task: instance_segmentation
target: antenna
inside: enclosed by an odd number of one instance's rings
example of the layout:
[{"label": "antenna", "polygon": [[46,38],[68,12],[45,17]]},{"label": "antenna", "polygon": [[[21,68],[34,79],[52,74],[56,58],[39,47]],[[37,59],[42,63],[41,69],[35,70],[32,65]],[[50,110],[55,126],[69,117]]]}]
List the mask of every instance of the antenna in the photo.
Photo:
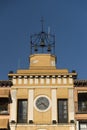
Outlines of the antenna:
[{"label": "antenna", "polygon": [[50,27],[48,27],[48,36],[50,33]]},{"label": "antenna", "polygon": [[50,27],[48,27],[48,38],[50,38]]},{"label": "antenna", "polygon": [[43,33],[43,26],[44,20],[42,16],[41,21],[42,31]]}]

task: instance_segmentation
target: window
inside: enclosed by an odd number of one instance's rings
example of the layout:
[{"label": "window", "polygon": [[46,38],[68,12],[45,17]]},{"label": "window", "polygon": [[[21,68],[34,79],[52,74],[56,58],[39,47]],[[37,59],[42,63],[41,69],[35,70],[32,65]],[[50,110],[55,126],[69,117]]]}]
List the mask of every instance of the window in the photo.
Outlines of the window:
[{"label": "window", "polygon": [[87,114],[87,93],[79,93],[78,96],[78,111],[81,112],[86,112]]},{"label": "window", "polygon": [[0,114],[4,114],[2,115],[8,114],[8,99],[6,98],[0,98]]},{"label": "window", "polygon": [[57,102],[58,116],[58,122],[61,123],[67,123],[68,121],[68,103],[67,99],[58,99]]},{"label": "window", "polygon": [[28,108],[27,110],[28,104],[27,99],[20,99],[18,100],[18,104],[17,117],[17,122],[20,123],[27,123],[27,112]]},{"label": "window", "polygon": [[87,130],[87,122],[86,122],[82,121],[84,122],[79,122],[79,130]]}]

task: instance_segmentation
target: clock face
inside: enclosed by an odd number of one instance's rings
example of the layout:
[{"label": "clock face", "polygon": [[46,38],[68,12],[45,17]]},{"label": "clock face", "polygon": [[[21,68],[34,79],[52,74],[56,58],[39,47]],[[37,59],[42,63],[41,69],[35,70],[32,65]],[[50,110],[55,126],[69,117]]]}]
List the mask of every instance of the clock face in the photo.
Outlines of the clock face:
[{"label": "clock face", "polygon": [[40,111],[44,111],[48,110],[49,106],[50,106],[50,102],[48,98],[49,97],[44,96],[40,96],[36,98],[35,103],[36,108]]}]

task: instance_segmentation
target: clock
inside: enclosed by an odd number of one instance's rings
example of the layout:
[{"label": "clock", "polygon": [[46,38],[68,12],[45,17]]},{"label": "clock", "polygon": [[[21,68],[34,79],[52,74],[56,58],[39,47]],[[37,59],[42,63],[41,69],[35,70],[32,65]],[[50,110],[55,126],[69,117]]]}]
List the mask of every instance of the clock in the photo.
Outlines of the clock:
[{"label": "clock", "polygon": [[50,100],[47,96],[43,95],[39,96],[35,99],[34,105],[35,103],[35,108],[39,111],[43,112],[47,111],[50,107]]}]

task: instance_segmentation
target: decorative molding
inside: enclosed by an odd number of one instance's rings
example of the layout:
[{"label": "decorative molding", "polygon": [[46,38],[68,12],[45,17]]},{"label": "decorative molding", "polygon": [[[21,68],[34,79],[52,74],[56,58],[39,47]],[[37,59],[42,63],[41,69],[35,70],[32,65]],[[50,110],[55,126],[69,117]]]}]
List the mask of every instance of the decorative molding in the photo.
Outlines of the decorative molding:
[{"label": "decorative molding", "polygon": [[36,84],[40,83],[38,82],[39,80],[36,76],[35,80],[35,84]]},{"label": "decorative molding", "polygon": [[69,84],[73,84],[73,78],[71,77],[69,77]]},{"label": "decorative molding", "polygon": [[30,78],[29,80],[30,82],[28,83],[33,84],[33,78]]},{"label": "decorative molding", "polygon": [[46,78],[50,78],[50,76],[46,76]]},{"label": "decorative molding", "polygon": [[26,78],[24,78],[24,84],[27,84],[28,83],[28,79]]},{"label": "decorative molding", "polygon": [[55,84],[56,82],[56,78],[52,77],[52,84]]},{"label": "decorative molding", "polygon": [[18,80],[18,84],[22,84],[22,79],[20,77]]},{"label": "decorative molding", "polygon": [[58,74],[58,78],[61,78],[63,76],[59,75]]},{"label": "decorative molding", "polygon": [[57,79],[57,84],[61,84],[62,80],[59,76]]},{"label": "decorative molding", "polygon": [[40,79],[40,84],[44,84],[44,78],[42,76]]},{"label": "decorative molding", "polygon": [[44,76],[39,76],[42,78],[44,78]]},{"label": "decorative molding", "polygon": [[19,79],[23,78],[21,77],[23,76],[18,76]]},{"label": "decorative molding", "polygon": [[31,78],[33,78],[33,76],[28,76]]},{"label": "decorative molding", "polygon": [[67,75],[62,76],[65,78],[67,78]]},{"label": "decorative molding", "polygon": [[18,78],[15,76],[13,76],[13,79]]},{"label": "decorative molding", "polygon": [[35,76],[35,78],[39,78],[39,76]]},{"label": "decorative molding", "polygon": [[[61,85],[55,86],[43,86],[45,85],[41,86],[35,86],[31,85],[33,86],[14,86],[14,88],[20,88],[18,87],[23,88],[30,88],[28,89],[41,88],[45,89],[48,88],[65,88],[65,86],[63,85],[59,86]],[[67,89],[69,88],[72,89],[73,87],[73,85],[69,85],[68,84]]]},{"label": "decorative molding", "polygon": [[68,76],[71,78],[74,76],[70,75]]},{"label": "decorative molding", "polygon": [[50,84],[50,78],[47,77],[46,80],[46,84]]},{"label": "decorative molding", "polygon": [[24,76],[25,79],[29,78],[27,77],[29,76]]},{"label": "decorative molding", "polygon": [[15,78],[12,79],[14,85],[15,84],[16,84],[17,79]]},{"label": "decorative molding", "polygon": [[67,84],[67,77],[65,75],[63,78],[63,84]]}]

